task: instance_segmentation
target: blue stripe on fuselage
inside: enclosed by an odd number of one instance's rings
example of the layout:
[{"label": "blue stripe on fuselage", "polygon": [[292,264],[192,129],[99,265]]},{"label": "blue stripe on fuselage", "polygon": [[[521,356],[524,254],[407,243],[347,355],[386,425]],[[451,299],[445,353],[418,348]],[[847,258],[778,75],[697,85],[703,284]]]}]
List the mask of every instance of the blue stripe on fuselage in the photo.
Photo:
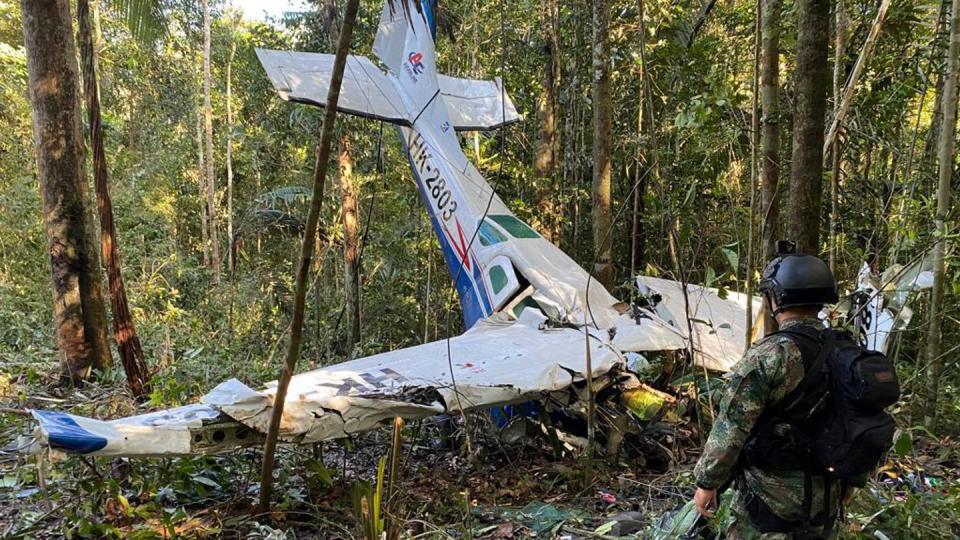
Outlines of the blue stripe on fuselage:
[{"label": "blue stripe on fuselage", "polygon": [[[435,214],[429,198],[423,187],[423,180],[420,175],[406,139],[403,128],[397,127],[403,148],[416,180],[417,189],[426,207],[435,233],[440,242],[441,250],[452,278],[456,280],[455,286],[457,290],[467,329],[471,328],[476,322],[492,313],[480,271],[476,259],[469,255],[474,268],[473,275],[465,269],[460,271],[461,261],[449,241],[438,218]],[[455,230],[451,234],[457,234]],[[465,239],[469,243],[470,238]]]},{"label": "blue stripe on fuselage", "polygon": [[70,415],[61,412],[36,410],[32,412],[48,434],[49,443],[52,448],[74,453],[85,454],[99,450],[105,447],[108,442],[106,438],[96,435],[81,427]]}]

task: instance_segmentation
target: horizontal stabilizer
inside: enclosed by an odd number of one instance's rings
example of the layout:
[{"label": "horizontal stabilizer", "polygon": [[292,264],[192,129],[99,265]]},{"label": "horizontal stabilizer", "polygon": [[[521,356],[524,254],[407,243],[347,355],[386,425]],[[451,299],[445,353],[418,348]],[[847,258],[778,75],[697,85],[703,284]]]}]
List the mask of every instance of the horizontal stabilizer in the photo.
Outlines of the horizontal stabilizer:
[{"label": "horizontal stabilizer", "polygon": [[[325,107],[334,64],[334,55],[327,54],[281,51],[257,48],[256,53],[273,85],[283,99]],[[385,74],[366,57],[350,55],[347,60],[337,110],[349,114],[407,126],[412,124],[406,113],[400,96]]]},{"label": "horizontal stabilizer", "polygon": [[514,123],[521,119],[511,99],[502,88],[502,82],[500,78],[490,81],[463,79],[439,75],[438,79],[441,95],[445,102],[448,115],[454,128],[459,131],[481,130],[490,130]]}]

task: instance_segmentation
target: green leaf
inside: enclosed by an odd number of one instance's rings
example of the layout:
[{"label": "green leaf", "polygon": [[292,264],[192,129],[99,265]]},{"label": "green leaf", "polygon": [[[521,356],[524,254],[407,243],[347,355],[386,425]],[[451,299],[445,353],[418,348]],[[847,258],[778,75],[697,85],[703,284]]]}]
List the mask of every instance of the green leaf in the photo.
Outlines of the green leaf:
[{"label": "green leaf", "polygon": [[726,248],[722,248],[721,250],[732,270],[736,274],[738,270],[739,262],[739,258],[738,254],[734,251],[730,249]]},{"label": "green leaf", "polygon": [[712,266],[707,266],[705,280],[705,287],[711,287],[716,280],[716,272]]},{"label": "green leaf", "polygon": [[912,454],[913,450],[912,436],[909,431],[899,431],[895,437],[895,441],[893,447],[895,454],[900,457],[904,457]]}]

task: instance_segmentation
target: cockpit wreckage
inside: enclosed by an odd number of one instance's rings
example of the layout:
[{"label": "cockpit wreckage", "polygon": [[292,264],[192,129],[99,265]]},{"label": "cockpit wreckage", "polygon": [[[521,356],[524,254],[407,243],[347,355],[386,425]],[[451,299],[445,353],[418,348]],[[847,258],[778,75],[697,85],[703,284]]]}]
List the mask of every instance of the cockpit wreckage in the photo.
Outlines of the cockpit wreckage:
[{"label": "cockpit wreckage", "polygon": [[[426,0],[402,0],[410,3],[406,11],[385,5],[373,49],[386,73],[366,57],[349,55],[337,111],[395,124],[457,291],[467,330],[455,337],[336,364],[293,376],[284,409],[280,437],[287,443],[311,443],[340,438],[377,427],[396,416],[411,419],[531,401],[547,401],[558,407],[582,402],[588,380],[596,390],[618,386],[624,390],[644,388],[630,368],[629,358],[656,352],[689,351],[693,364],[714,372],[728,371],[744,352],[746,295],[731,293],[723,299],[713,290],[677,282],[653,277],[638,277],[637,285],[645,304],[622,304],[565,253],[515,217],[461,150],[457,131],[492,130],[521,120],[500,80],[484,81],[455,78],[436,73],[434,4]],[[64,453],[138,457],[203,454],[261,443],[271,415],[276,382],[256,391],[234,378],[218,385],[195,404],[107,422],[46,409],[31,411],[38,423],[34,446]],[[333,55],[258,49],[257,55],[281,99],[324,107],[333,67]],[[761,313],[759,299],[753,298],[753,313]],[[885,313],[879,304],[870,306],[872,313]]]}]

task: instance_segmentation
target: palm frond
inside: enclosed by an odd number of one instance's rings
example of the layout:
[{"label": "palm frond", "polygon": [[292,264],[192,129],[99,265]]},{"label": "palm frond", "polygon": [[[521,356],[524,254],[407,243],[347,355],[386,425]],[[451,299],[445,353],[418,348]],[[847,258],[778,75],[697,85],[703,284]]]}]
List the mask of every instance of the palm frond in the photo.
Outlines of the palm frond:
[{"label": "palm frond", "polygon": [[122,18],[131,34],[137,40],[147,43],[154,41],[166,33],[167,27],[167,22],[163,7],[163,0],[103,0],[103,5]]},{"label": "palm frond", "polygon": [[288,206],[301,202],[305,202],[309,201],[312,195],[312,190],[308,188],[300,186],[285,186],[261,194],[256,197],[255,201],[258,205],[272,209],[276,208],[278,204],[282,203]]}]

